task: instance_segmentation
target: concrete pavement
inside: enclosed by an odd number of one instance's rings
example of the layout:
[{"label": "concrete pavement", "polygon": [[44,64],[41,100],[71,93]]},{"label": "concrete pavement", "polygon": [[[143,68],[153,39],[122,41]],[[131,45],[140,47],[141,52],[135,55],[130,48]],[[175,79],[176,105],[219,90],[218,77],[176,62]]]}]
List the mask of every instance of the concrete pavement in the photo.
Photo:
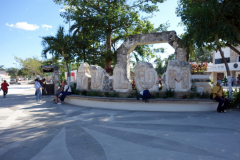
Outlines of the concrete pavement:
[{"label": "concrete pavement", "polygon": [[5,99],[0,96],[0,160],[72,160],[76,159],[83,160],[161,160],[172,159],[181,160],[204,159],[208,160],[233,159],[240,159],[240,128],[239,124],[240,120],[240,110],[230,110],[226,113],[210,112],[182,112],[178,113],[162,112],[149,112],[125,111],[88,108],[64,104],[60,105],[53,104],[51,96],[43,96],[43,102],[38,103],[35,101],[34,90],[27,86],[10,86],[9,94]]}]

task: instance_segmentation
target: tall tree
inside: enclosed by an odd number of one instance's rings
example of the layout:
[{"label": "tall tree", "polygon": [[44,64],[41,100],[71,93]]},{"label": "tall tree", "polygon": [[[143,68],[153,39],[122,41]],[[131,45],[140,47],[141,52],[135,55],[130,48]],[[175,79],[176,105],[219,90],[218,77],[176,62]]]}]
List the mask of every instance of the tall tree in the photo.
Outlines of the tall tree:
[{"label": "tall tree", "polygon": [[[161,3],[165,0],[135,0],[128,3],[126,0],[54,0],[55,3],[67,5],[66,11],[61,14],[67,21],[72,20],[77,22],[73,25],[80,26],[85,26],[83,27],[78,27],[79,29],[90,28],[94,29],[97,35],[101,35],[102,41],[105,45],[104,51],[101,51],[101,56],[103,56],[105,60],[105,64],[106,68],[110,66],[113,59],[115,53],[112,48],[112,44],[121,39],[123,35],[127,32],[128,28],[139,23],[139,11],[144,12],[151,15],[154,11],[158,11],[157,3]],[[121,34],[113,39],[114,35],[118,33],[122,33]]]},{"label": "tall tree", "polygon": [[29,58],[23,59],[15,56],[15,60],[20,64],[21,68],[25,68],[28,72],[29,73],[32,75],[36,76],[41,74],[41,70],[40,67],[42,64],[42,62],[36,57]]},{"label": "tall tree", "polygon": [[60,26],[57,32],[56,36],[50,36],[42,37],[42,44],[44,48],[42,52],[42,55],[47,56],[47,53],[54,54],[52,55],[57,56],[64,59],[65,62],[68,74],[68,77],[70,77],[69,65],[68,65],[70,61],[74,59],[75,53],[71,51],[73,51],[73,40],[71,36],[67,34],[64,33],[64,27],[62,27]]},{"label": "tall tree", "polygon": [[4,65],[0,65],[0,71],[4,71],[5,69]]},{"label": "tall tree", "polygon": [[169,58],[164,58],[163,60],[159,57],[154,60],[156,61],[154,61],[156,65],[156,70],[159,76],[161,77],[164,72],[166,72],[167,67],[168,65],[168,61],[170,60],[174,60],[175,58],[175,54],[171,54],[167,57]]},{"label": "tall tree", "polygon": [[[193,40],[194,44],[200,48],[206,46],[216,50],[219,50],[225,65],[229,82],[229,94],[230,100],[232,97],[232,88],[230,79],[231,79],[230,71],[222,50],[222,47],[226,46],[233,47],[240,44],[240,11],[239,13],[240,1],[238,0],[195,0],[191,1],[187,0],[181,0],[177,9],[178,16],[180,16],[183,23],[186,27],[187,34],[185,37],[185,41]],[[240,54],[239,52],[236,53]]]},{"label": "tall tree", "polygon": [[5,71],[9,74],[7,75],[11,76],[11,78],[17,78],[18,73],[18,69],[13,67],[9,68],[5,68],[7,69]]},{"label": "tall tree", "polygon": [[200,62],[198,61],[203,62],[212,62],[212,56],[213,50],[210,50],[205,48],[199,49],[200,48],[196,48],[194,49],[194,53],[191,57],[190,55],[190,61],[192,62],[196,61],[194,62]]}]

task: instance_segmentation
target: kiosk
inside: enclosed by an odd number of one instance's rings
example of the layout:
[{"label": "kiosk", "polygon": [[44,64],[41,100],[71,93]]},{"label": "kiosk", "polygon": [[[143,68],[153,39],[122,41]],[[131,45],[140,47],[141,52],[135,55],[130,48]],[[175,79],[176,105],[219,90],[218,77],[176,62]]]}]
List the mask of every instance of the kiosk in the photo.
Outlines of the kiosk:
[{"label": "kiosk", "polygon": [[54,65],[49,66],[45,65],[42,65],[41,68],[43,73],[53,73],[52,84],[48,84],[45,82],[44,82],[42,87],[45,88],[42,91],[42,95],[54,95],[56,92],[58,88],[59,84],[59,73],[58,66],[52,66]]}]

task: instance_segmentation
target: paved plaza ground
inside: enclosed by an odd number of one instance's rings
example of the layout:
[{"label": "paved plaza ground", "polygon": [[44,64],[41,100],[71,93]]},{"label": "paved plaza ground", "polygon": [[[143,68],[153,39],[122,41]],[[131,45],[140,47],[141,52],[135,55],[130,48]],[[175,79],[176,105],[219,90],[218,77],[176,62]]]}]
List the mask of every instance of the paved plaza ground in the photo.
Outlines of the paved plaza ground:
[{"label": "paved plaza ground", "polygon": [[[53,96],[44,96],[42,103],[36,103],[34,93],[33,85],[17,85],[10,87],[9,93],[5,99],[0,96],[0,160],[71,160],[75,159],[84,160],[210,160],[231,159],[235,160],[240,159],[240,110],[228,110],[227,113],[209,112],[145,112],[98,109],[70,105],[66,104],[58,105],[53,104]],[[148,107],[148,102],[145,107]]]}]

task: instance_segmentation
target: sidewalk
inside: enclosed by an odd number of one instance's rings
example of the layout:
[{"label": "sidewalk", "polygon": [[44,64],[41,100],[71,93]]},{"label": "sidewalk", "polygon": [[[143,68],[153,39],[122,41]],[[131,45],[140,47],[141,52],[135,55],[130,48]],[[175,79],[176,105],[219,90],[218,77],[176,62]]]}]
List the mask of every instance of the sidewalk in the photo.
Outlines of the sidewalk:
[{"label": "sidewalk", "polygon": [[180,160],[205,159],[209,160],[232,159],[240,159],[239,149],[240,147],[240,128],[239,124],[240,120],[240,110],[230,110],[226,113],[210,112],[183,112],[179,113],[161,112],[151,112],[123,111],[107,109],[97,109],[86,107],[76,106],[65,104],[59,105],[53,104],[53,97],[49,96],[43,96],[43,102],[36,104],[34,93],[34,88],[21,93],[13,94],[9,94],[7,98],[0,98],[0,160],[71,160],[75,159],[86,160],[149,160],[169,159]]}]

